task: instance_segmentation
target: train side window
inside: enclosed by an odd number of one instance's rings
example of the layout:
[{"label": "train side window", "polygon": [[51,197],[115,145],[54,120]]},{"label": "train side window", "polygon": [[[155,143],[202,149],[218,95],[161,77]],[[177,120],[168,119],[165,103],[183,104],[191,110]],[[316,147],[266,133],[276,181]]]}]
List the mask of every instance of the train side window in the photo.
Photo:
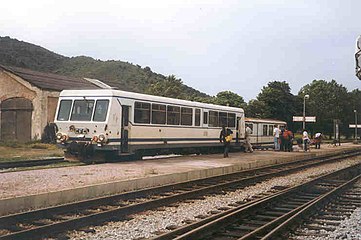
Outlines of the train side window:
[{"label": "train side window", "polygon": [[179,125],[180,123],[180,107],[172,106],[168,105],[167,108],[167,124],[170,125]]},{"label": "train side window", "polygon": [[137,123],[145,123],[149,124],[150,122],[150,103],[140,102],[135,102],[134,113],[134,122]]},{"label": "train side window", "polygon": [[106,118],[108,110],[109,100],[97,100],[96,103],[95,110],[93,118],[93,122],[94,121],[102,122],[106,120]]},{"label": "train side window", "polygon": [[152,104],[152,124],[165,124],[166,122],[166,106],[164,105],[156,104]]},{"label": "train side window", "polygon": [[218,112],[216,111],[209,111],[209,126],[212,127],[218,127]]},{"label": "train side window", "polygon": [[200,126],[200,122],[201,118],[200,120],[201,114],[201,110],[199,109],[195,109],[195,126]]},{"label": "train side window", "polygon": [[263,136],[267,136],[268,132],[268,125],[263,125]]},{"label": "train side window", "polygon": [[228,127],[233,128],[235,128],[236,124],[235,126],[236,117],[236,114],[232,113],[228,113]]},{"label": "train side window", "polygon": [[227,116],[227,112],[219,112],[219,125],[217,126],[227,126],[228,119]]},{"label": "train side window", "polygon": [[269,129],[268,133],[270,134],[268,134],[269,136],[273,136],[273,132],[274,126],[273,125],[269,125],[268,131]]},{"label": "train side window", "polygon": [[75,100],[71,116],[71,121],[90,121],[93,113],[94,104],[94,100]]},{"label": "train side window", "polygon": [[186,125],[191,126],[192,124],[193,112],[192,108],[188,108],[182,107],[181,110],[181,125]]},{"label": "train side window", "polygon": [[70,113],[72,102],[72,100],[61,100],[60,103],[57,119],[59,121],[68,121],[69,119]]},{"label": "train side window", "polygon": [[203,115],[203,124],[208,124],[208,112],[204,112]]}]

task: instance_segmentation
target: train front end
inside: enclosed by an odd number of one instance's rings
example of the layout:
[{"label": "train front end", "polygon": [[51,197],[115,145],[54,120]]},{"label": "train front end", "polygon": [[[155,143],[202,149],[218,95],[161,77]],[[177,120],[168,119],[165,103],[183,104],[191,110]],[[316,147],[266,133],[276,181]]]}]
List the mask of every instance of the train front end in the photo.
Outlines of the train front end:
[{"label": "train front end", "polygon": [[111,90],[63,90],[60,95],[55,120],[58,129],[56,136],[58,145],[65,150],[65,159],[71,161],[80,161],[89,162],[104,161],[106,156],[118,150],[117,146],[110,144],[109,140],[117,135],[116,122],[120,118],[116,116],[110,116],[110,108],[114,105]]}]

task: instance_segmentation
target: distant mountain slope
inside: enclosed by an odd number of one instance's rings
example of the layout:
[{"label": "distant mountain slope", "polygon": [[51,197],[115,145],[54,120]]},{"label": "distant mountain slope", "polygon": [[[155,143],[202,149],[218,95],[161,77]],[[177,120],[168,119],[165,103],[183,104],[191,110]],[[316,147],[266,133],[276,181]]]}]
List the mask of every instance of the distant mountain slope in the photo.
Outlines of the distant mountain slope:
[{"label": "distant mountain slope", "polygon": [[30,44],[26,42],[16,40],[9,37],[0,37],[0,64],[31,69],[32,70],[47,72],[51,72],[58,68],[67,58],[36,45]]},{"label": "distant mountain slope", "polygon": [[[127,62],[117,61],[106,61],[96,60],[90,57],[82,56],[69,58],[55,53],[36,45],[8,37],[0,37],[0,64],[5,65],[26,68],[33,70],[54,73],[69,76],[95,78],[101,80],[107,84],[122,90],[130,91],[153,94],[158,94],[158,92],[152,92],[153,87],[156,83],[157,90],[163,86],[166,86],[167,78],[163,75],[152,72],[149,67],[142,68],[141,66],[132,64]],[[175,97],[192,100],[202,98],[209,98],[210,96],[181,83],[180,89],[181,94],[167,97]]]}]

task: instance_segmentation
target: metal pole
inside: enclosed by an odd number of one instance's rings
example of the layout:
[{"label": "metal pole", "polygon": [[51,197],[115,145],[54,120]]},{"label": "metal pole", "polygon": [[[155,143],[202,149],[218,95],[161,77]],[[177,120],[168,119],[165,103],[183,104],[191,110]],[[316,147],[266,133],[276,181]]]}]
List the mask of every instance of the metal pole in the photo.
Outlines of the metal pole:
[{"label": "metal pole", "polygon": [[355,143],[358,143],[357,132],[357,110],[354,110],[355,114]]},{"label": "metal pole", "polygon": [[303,131],[305,128],[305,109],[306,95],[304,96],[303,111]]}]

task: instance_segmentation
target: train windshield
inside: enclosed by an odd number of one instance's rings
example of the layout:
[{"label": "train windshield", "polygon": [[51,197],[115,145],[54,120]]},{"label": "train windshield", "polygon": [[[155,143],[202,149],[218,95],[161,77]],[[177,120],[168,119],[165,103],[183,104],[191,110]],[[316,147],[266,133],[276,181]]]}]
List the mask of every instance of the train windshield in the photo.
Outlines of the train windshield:
[{"label": "train windshield", "polygon": [[70,120],[73,121],[90,121],[92,116],[94,105],[94,100],[75,100],[74,103]]},{"label": "train windshield", "polygon": [[60,103],[57,119],[59,121],[67,121],[69,119],[71,106],[72,104],[72,100],[61,100]]},{"label": "train windshield", "polygon": [[99,121],[97,122],[105,121],[106,119],[108,109],[109,101],[110,100],[97,100],[94,113],[93,120],[94,121]]},{"label": "train windshield", "polygon": [[59,109],[57,117],[57,121],[68,121],[70,117],[70,121],[89,121],[104,122],[106,119],[109,104],[109,100],[105,100],[103,99],[95,101],[96,100],[89,100],[61,100],[59,105]]}]

